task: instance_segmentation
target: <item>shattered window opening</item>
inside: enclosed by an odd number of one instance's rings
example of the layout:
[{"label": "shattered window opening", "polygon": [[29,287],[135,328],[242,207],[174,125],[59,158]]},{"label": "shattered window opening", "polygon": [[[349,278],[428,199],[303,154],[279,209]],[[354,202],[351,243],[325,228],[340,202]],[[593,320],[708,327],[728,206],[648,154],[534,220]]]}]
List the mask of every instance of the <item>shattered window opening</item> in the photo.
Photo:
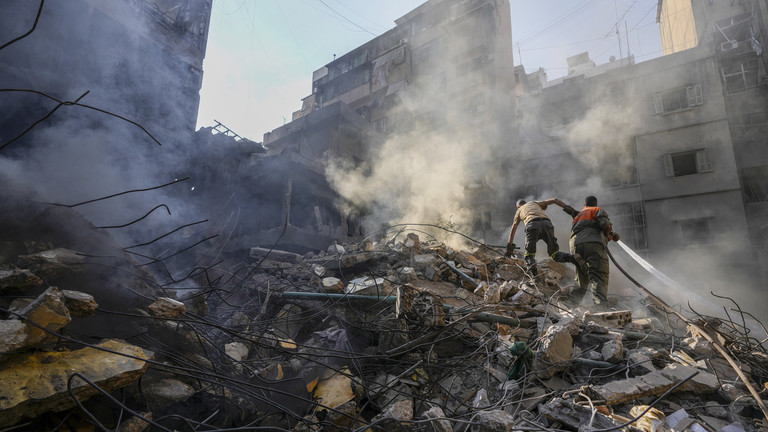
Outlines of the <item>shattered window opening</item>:
[{"label": "shattered window opening", "polygon": [[713,171],[711,159],[709,150],[704,149],[694,151],[690,151],[668,154],[663,157],[666,175],[669,177],[676,177],[709,172]]}]

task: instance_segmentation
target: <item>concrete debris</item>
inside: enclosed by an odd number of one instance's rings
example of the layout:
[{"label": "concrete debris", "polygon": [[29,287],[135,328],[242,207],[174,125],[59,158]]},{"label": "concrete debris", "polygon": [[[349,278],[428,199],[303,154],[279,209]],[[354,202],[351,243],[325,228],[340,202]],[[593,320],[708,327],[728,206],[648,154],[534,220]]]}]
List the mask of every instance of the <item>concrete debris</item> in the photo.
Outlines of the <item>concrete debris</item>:
[{"label": "concrete debris", "polygon": [[[572,265],[543,260],[538,263],[540,277],[531,278],[522,259],[504,257],[504,249],[485,245],[460,249],[404,231],[392,238],[366,238],[351,244],[334,244],[303,254],[258,246],[242,252],[252,258],[242,272],[207,269],[169,290],[149,276],[139,296],[114,313],[98,305],[103,298],[68,282],[67,275],[89,275],[81,254],[51,244],[36,254],[0,258],[14,267],[0,269],[0,291],[6,312],[0,318],[0,428],[12,428],[25,419],[44,431],[60,422],[58,411],[75,409],[66,387],[73,369],[101,381],[91,387],[73,377],[81,401],[102,391],[109,393],[124,387],[126,396],[106,411],[96,404],[87,409],[108,428],[126,430],[148,428],[145,419],[109,417],[128,408],[170,430],[183,429],[187,420],[204,423],[207,430],[246,427],[292,431],[411,430],[435,431],[590,430],[628,427],[647,432],[715,430],[759,431],[761,414],[745,385],[703,336],[638,301],[611,296],[612,310],[596,311],[572,306],[567,294],[574,285]],[[721,345],[728,348],[756,388],[768,381],[768,355],[758,338],[708,320]],[[99,335],[105,323],[130,319],[136,320],[125,336],[134,346]],[[101,340],[100,349],[86,348],[74,336]],[[55,391],[18,396],[30,390],[28,381]],[[62,289],[40,286],[50,275],[59,278]],[[112,375],[89,372],[98,366],[111,368]],[[1,374],[23,371],[27,381]]]},{"label": "concrete debris", "polygon": [[427,410],[422,414],[425,419],[431,420],[427,425],[427,432],[454,432],[450,422],[446,418],[445,414],[441,408],[436,406]]},{"label": "concrete debris", "polygon": [[146,371],[148,355],[140,348],[121,341],[112,340],[103,342],[93,348],[89,347],[74,351],[40,352],[7,360],[0,371],[0,380],[3,384],[0,388],[0,425],[11,425],[25,418],[31,418],[50,411],[63,411],[77,405],[68,392],[69,387],[81,402],[99,393],[97,388],[88,383],[85,379],[97,385],[108,392],[127,386],[137,380]]},{"label": "concrete debris", "polygon": [[72,290],[60,290],[64,297],[66,307],[70,310],[71,315],[83,318],[91,316],[94,314],[98,306],[93,296],[89,294]]},{"label": "concrete debris", "polygon": [[23,290],[42,285],[43,281],[31,271],[27,269],[11,269],[9,270],[0,270],[0,292],[15,290]]},{"label": "concrete debris", "polygon": [[148,307],[154,316],[161,318],[174,319],[182,318],[186,311],[186,307],[183,303],[173,299],[165,297],[160,297]]}]

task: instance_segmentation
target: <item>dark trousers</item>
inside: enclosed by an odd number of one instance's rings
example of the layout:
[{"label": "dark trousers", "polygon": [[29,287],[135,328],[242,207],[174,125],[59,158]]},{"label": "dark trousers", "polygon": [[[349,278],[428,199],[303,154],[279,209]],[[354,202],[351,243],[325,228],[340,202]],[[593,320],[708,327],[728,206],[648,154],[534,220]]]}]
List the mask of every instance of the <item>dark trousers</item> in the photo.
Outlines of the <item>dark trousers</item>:
[{"label": "dark trousers", "polygon": [[554,227],[551,221],[545,218],[537,218],[525,225],[525,261],[529,272],[536,276],[538,272],[535,258],[538,240],[544,240],[547,246],[547,253],[551,259],[557,262],[563,262],[576,263],[572,255],[564,252],[560,252],[557,240],[554,234]]},{"label": "dark trousers", "polygon": [[581,269],[577,265],[577,280],[580,287],[571,293],[571,297],[574,302],[580,303],[588,288],[591,291],[594,303],[599,306],[607,306],[607,289],[609,278],[609,262],[607,252],[604,244],[596,242],[589,242],[575,245],[572,252],[580,255],[586,263],[586,269]]}]

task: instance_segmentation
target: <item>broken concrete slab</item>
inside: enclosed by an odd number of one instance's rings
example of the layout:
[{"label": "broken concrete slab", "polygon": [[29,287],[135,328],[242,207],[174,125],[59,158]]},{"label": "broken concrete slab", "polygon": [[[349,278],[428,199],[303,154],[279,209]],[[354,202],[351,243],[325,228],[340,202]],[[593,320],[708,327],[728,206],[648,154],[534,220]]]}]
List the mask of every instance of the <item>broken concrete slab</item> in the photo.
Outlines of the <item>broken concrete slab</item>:
[{"label": "broken concrete slab", "polygon": [[334,277],[327,277],[322,279],[321,284],[321,292],[332,293],[339,293],[339,294],[344,292],[344,286],[343,282],[339,279]]},{"label": "broken concrete slab", "polygon": [[42,342],[46,340],[52,340],[57,337],[44,330],[56,333],[70,322],[71,318],[69,310],[66,306],[65,297],[57,287],[49,287],[46,291],[39,296],[19,313],[29,321],[26,326],[28,335],[27,342],[28,346],[34,345]]},{"label": "broken concrete slab", "polygon": [[157,380],[153,380],[147,383],[142,382],[142,393],[147,399],[148,404],[155,409],[169,406],[175,403],[183,402],[195,394],[195,390],[192,386],[177,379],[171,378],[164,378]]},{"label": "broken concrete slab", "polygon": [[413,399],[402,399],[388,405],[384,411],[372,418],[371,423],[379,425],[386,429],[390,429],[395,428],[401,430],[412,430],[413,410]]},{"label": "broken concrete slab", "polygon": [[700,394],[710,394],[716,392],[719,387],[719,383],[715,375],[690,367],[677,364],[671,364],[663,369],[641,376],[607,383],[602,385],[585,387],[584,390],[593,400],[600,401],[606,405],[613,405],[625,403],[645,396],[658,396],[666,392],[674,386],[695,373],[698,374],[677,388],[675,392],[688,391]]},{"label": "broken concrete slab", "polygon": [[186,307],[182,302],[166,297],[161,297],[147,307],[155,317],[175,319],[182,318],[186,311]]},{"label": "broken concrete slab", "polygon": [[70,290],[61,290],[65,300],[65,303],[71,314],[75,316],[85,318],[93,315],[98,307],[98,305],[92,295],[78,291]]},{"label": "broken concrete slab", "polygon": [[623,310],[619,311],[597,312],[591,312],[585,316],[585,322],[592,322],[610,328],[623,328],[632,321],[632,313],[628,310]]},{"label": "broken concrete slab", "polygon": [[454,432],[450,422],[446,417],[444,412],[439,406],[434,406],[428,410],[423,413],[423,417],[428,420],[432,420],[427,423],[427,432]]},{"label": "broken concrete slab", "polygon": [[568,326],[556,325],[551,325],[541,336],[539,348],[536,353],[533,366],[536,373],[539,378],[544,379],[550,378],[556,373],[564,369],[569,361],[573,358],[573,340]]},{"label": "broken concrete slab", "polygon": [[14,319],[9,320],[0,320],[0,354],[7,354],[21,349],[27,346],[28,336],[26,325],[23,321]]},{"label": "broken concrete slab", "polygon": [[22,255],[18,257],[18,262],[19,266],[29,270],[33,273],[49,282],[57,280],[63,277],[82,272],[86,257],[73,250],[62,248],[53,249],[29,255]]},{"label": "broken concrete slab", "polygon": [[[0,427],[6,427],[14,424],[21,419],[37,416],[48,411],[63,411],[76,405],[68,391],[68,384],[73,373],[81,374],[101,388],[110,392],[134,382],[146,372],[149,355],[141,348],[116,340],[107,340],[100,343],[94,348],[89,347],[74,351],[39,352],[26,356],[19,356],[7,360],[0,371],[0,380],[3,384],[0,388]],[[71,381],[71,388],[78,400],[83,401],[97,394],[98,390],[80,378],[74,377]]]},{"label": "broken concrete slab", "polygon": [[509,432],[515,429],[514,417],[502,410],[490,410],[486,411],[479,411],[473,415],[473,420],[472,431],[483,432]]},{"label": "broken concrete slab", "polygon": [[22,290],[43,285],[43,281],[37,276],[27,269],[11,269],[9,270],[0,270],[0,292],[11,290]]}]

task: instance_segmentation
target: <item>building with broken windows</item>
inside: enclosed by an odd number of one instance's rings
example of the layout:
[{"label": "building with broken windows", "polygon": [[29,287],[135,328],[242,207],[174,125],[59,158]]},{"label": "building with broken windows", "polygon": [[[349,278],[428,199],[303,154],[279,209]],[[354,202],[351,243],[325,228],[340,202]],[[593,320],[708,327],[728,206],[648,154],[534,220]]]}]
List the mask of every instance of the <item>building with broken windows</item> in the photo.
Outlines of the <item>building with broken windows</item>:
[{"label": "building with broken windows", "polygon": [[[286,227],[287,232],[295,231],[307,239],[320,233],[329,234],[360,234],[360,228],[347,217],[352,214],[363,216],[372,209],[359,206],[346,215],[336,212],[339,198],[336,193],[318,193],[328,161],[343,161],[348,169],[361,169],[371,162],[371,154],[393,137],[411,134],[414,146],[434,146],[435,157],[450,148],[439,143],[461,141],[465,148],[500,148],[512,134],[514,124],[508,121],[513,114],[512,57],[509,1],[503,0],[430,0],[397,20],[395,28],[332,61],[314,72],[312,79],[312,93],[303,99],[301,108],[294,113],[291,122],[265,134],[263,143],[268,151],[267,159],[281,158],[297,168],[282,177],[277,190],[285,191],[282,223],[273,228],[274,234],[263,238],[266,245]],[[482,232],[491,232],[493,200],[481,169],[461,186],[473,189],[471,207],[474,228]],[[482,166],[497,162],[485,154],[470,157],[469,165]],[[317,171],[318,178],[299,179],[300,172]]]},{"label": "building with broken windows", "polygon": [[[713,284],[744,280],[766,266],[768,168],[764,146],[768,130],[768,96],[763,45],[765,40],[764,2],[663,2],[659,2],[660,29],[663,42],[672,54],[637,64],[630,57],[621,68],[589,68],[551,82],[540,80],[541,71],[527,75],[520,73],[518,108],[527,182],[519,194],[538,197],[547,192],[571,197],[575,185],[589,185],[586,189],[598,195],[625,243],[649,256],[663,268],[675,269],[682,274],[699,274]],[[669,37],[670,28],[685,28],[688,24],[673,22],[679,17],[685,20],[695,16],[697,46],[682,50],[678,37]],[[723,269],[716,283],[701,267]],[[679,13],[682,4],[687,5],[689,14]],[[585,63],[585,59],[571,58],[571,62]],[[567,174],[551,176],[552,170]]]}]

